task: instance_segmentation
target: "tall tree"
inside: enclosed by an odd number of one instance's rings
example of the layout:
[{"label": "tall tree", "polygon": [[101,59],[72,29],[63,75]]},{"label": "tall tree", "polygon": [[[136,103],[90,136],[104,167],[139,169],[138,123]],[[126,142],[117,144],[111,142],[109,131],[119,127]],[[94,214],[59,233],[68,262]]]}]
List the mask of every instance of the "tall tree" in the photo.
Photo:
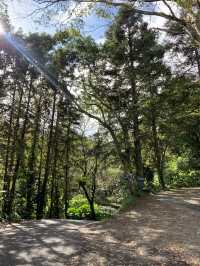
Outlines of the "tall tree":
[{"label": "tall tree", "polygon": [[[200,45],[200,31],[199,18],[198,20],[200,9],[200,5],[199,0],[165,0],[141,0],[143,1],[137,0],[132,1],[126,0],[128,1],[106,0],[99,0],[98,3],[107,6],[112,6],[118,8],[124,7],[129,9],[132,14],[133,10],[135,13],[148,16],[154,16],[163,18],[167,21],[174,21],[185,28],[186,32],[191,36],[194,42]],[[44,0],[33,0],[41,5],[47,9],[53,6],[57,6],[58,9],[64,10],[69,9],[70,5],[73,1],[65,0],[50,0],[47,2]],[[91,0],[89,2],[92,7],[96,7],[97,1]],[[82,0],[78,2],[80,4],[86,2],[88,3],[88,1]],[[160,30],[169,31],[165,28],[163,29],[158,29]]]}]

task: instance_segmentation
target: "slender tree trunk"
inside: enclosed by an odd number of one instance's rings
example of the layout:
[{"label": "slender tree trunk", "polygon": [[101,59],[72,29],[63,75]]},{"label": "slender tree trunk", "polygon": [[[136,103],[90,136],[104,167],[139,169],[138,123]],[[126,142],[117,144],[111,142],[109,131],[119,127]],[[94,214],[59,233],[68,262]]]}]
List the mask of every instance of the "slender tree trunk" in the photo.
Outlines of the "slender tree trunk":
[{"label": "slender tree trunk", "polygon": [[123,134],[123,140],[125,149],[123,162],[124,166],[124,170],[125,174],[129,174],[132,173],[133,168],[131,158],[131,146],[129,132],[127,125],[120,119],[118,119],[119,122],[121,126]]},{"label": "slender tree trunk", "polygon": [[60,195],[58,177],[57,178],[55,184],[55,201],[54,214],[55,218],[59,219],[60,217]]},{"label": "slender tree trunk", "polygon": [[42,219],[44,215],[44,210],[46,206],[46,197],[47,185],[49,176],[51,159],[52,144],[53,134],[53,127],[55,114],[56,104],[56,92],[55,90],[54,95],[53,104],[51,121],[50,126],[49,133],[49,137],[47,151],[45,166],[45,169],[43,182],[41,188],[40,194],[38,198],[37,215],[37,219]]},{"label": "slender tree trunk", "polygon": [[42,173],[43,161],[43,151],[44,147],[45,131],[45,124],[46,124],[44,120],[42,135],[41,141],[40,154],[40,159],[38,172],[37,189],[37,193],[36,200],[37,206],[36,206],[37,208],[36,213],[37,215],[39,211],[38,209],[40,200],[41,190],[41,177]]},{"label": "slender tree trunk", "polygon": [[131,88],[132,92],[133,116],[133,131],[134,145],[135,151],[134,155],[136,171],[136,177],[139,178],[143,177],[144,176],[143,171],[142,149],[141,144],[141,135],[139,125],[138,105],[138,97],[136,89],[135,81],[133,79],[132,81]]},{"label": "slender tree trunk", "polygon": [[128,161],[127,160],[126,155],[125,157],[122,151],[122,148],[119,141],[118,140],[116,135],[114,131],[111,127],[107,126],[107,130],[108,129],[111,136],[113,140],[118,156],[121,162],[124,174],[125,175],[129,174],[130,172],[130,165]]},{"label": "slender tree trunk", "polygon": [[195,57],[197,65],[199,78],[200,78],[200,60],[199,49],[197,48],[195,48]]},{"label": "slender tree trunk", "polygon": [[[58,136],[59,118],[59,110],[57,113],[57,117],[55,129],[53,145],[53,150],[54,156],[53,160],[52,177],[51,188],[51,192],[50,201],[51,199],[50,208],[49,217],[52,218],[58,218],[60,217],[55,217],[55,209],[57,208],[56,203],[56,193],[58,193],[58,185],[57,174],[57,170],[58,152]],[[57,188],[57,192],[56,190]]]},{"label": "slender tree trunk", "polygon": [[14,161],[17,148],[17,141],[20,127],[19,122],[21,114],[22,103],[23,95],[24,92],[22,88],[19,95],[19,100],[18,104],[16,121],[13,132],[13,139],[11,147],[10,155],[10,159],[8,169],[7,175],[9,172],[9,176],[7,182],[7,190],[5,194],[4,195],[3,206],[2,210],[5,217],[6,218],[8,217],[9,213],[9,208],[10,190],[11,176],[10,176],[13,170]]},{"label": "slender tree trunk", "polygon": [[9,163],[10,155],[10,149],[12,133],[12,129],[13,119],[15,103],[16,87],[15,85],[12,97],[11,106],[9,121],[8,131],[8,135],[6,149],[5,166],[3,181],[3,190],[5,194],[3,194],[7,197],[4,197],[3,202],[7,201],[7,198],[9,194],[10,186],[10,176],[8,172]]},{"label": "slender tree trunk", "polygon": [[33,215],[34,209],[34,202],[35,190],[36,174],[35,169],[36,151],[39,133],[40,126],[41,112],[41,94],[37,105],[37,109],[35,121],[35,129],[34,129],[32,142],[30,154],[28,161],[28,165],[27,182],[26,204],[26,217],[27,219],[31,219]]},{"label": "slender tree trunk", "polygon": [[115,132],[110,125],[103,120],[100,119],[96,116],[90,113],[83,109],[79,106],[78,107],[80,111],[81,112],[85,114],[89,117],[97,121],[104,127],[108,130],[112,138],[116,151],[122,166],[124,174],[130,173],[129,172],[130,168],[122,151],[122,148],[120,144],[120,140],[119,142]]},{"label": "slender tree trunk", "polygon": [[96,185],[96,178],[98,167],[98,155],[96,152],[95,159],[94,169],[92,175],[92,185],[90,195],[89,192],[87,190],[86,186],[84,182],[80,182],[79,184],[80,186],[83,190],[89,204],[90,208],[90,218],[94,220],[96,219],[95,207],[94,206],[95,201]]},{"label": "slender tree trunk", "polygon": [[136,86],[135,76],[134,59],[134,49],[132,41],[132,38],[130,30],[128,30],[128,43],[130,51],[129,58],[130,56],[129,69],[130,67],[130,72],[129,72],[131,88],[132,102],[132,108],[133,116],[132,114],[133,128],[133,133],[134,141],[135,153],[134,160],[135,158],[136,175],[137,179],[142,177],[142,179],[144,175],[143,170],[142,149],[141,141],[141,137],[139,125],[139,119],[138,100],[138,94]]},{"label": "slender tree trunk", "polygon": [[70,151],[70,146],[71,148],[70,141],[70,133],[71,125],[69,124],[67,128],[67,132],[65,148],[65,164],[64,168],[65,172],[65,179],[64,196],[64,202],[65,218],[67,218],[67,214],[69,205],[69,184],[70,186],[69,178],[70,162],[69,163]]},{"label": "slender tree trunk", "polygon": [[136,172],[136,176],[139,177],[143,177],[143,165],[142,158],[141,147],[140,134],[138,118],[136,116],[134,119],[134,138],[135,154],[135,160]]},{"label": "slender tree trunk", "polygon": [[24,155],[25,143],[25,136],[27,127],[28,119],[29,108],[31,99],[31,94],[32,84],[30,84],[29,89],[27,102],[25,114],[24,121],[20,138],[18,140],[17,154],[16,158],[16,162],[12,179],[12,184],[10,193],[9,197],[7,214],[10,216],[12,212],[14,200],[15,198],[15,193],[16,183],[18,176],[21,163]]},{"label": "slender tree trunk", "polygon": [[158,174],[160,184],[163,190],[164,188],[165,190],[165,184],[163,172],[163,162],[159,145],[158,136],[156,125],[156,119],[154,113],[154,111],[152,111],[152,130],[153,136],[154,150],[156,166]]},{"label": "slender tree trunk", "polygon": [[14,129],[14,132],[12,146],[10,159],[9,168],[9,172],[12,172],[14,167],[14,163],[16,155],[17,145],[17,141],[19,137],[20,123],[19,123],[22,111],[22,102],[24,94],[24,90],[22,88],[21,91],[19,95],[19,100],[17,114],[16,121]]},{"label": "slender tree trunk", "polygon": [[85,186],[85,183],[84,185],[81,181],[80,184],[79,182],[80,186],[83,190],[89,204],[90,208],[90,218],[94,220],[96,219],[96,215],[94,207],[94,197],[90,197],[90,196]]}]

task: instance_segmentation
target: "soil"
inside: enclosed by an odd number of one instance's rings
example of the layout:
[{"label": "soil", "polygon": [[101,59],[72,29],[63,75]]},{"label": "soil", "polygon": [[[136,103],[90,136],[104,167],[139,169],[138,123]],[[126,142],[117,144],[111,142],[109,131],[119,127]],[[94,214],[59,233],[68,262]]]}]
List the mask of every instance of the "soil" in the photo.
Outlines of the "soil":
[{"label": "soil", "polygon": [[19,224],[11,224],[0,228],[0,266],[19,266],[23,265],[52,266],[85,265],[94,266],[146,266],[150,265],[154,266],[161,265],[177,266],[200,265],[200,188],[194,188],[190,189],[182,189],[162,192],[156,195],[150,195],[140,198],[137,203],[126,211],[116,216],[109,220],[101,222],[62,220],[54,220],[26,221]]}]

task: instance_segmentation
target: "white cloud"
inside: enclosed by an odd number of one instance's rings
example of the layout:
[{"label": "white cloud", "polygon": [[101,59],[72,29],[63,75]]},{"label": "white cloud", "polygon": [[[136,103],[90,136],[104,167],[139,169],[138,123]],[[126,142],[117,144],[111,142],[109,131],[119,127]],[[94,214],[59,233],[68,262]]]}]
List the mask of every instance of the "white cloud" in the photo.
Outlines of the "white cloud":
[{"label": "white cloud", "polygon": [[101,38],[96,39],[96,43],[99,44],[104,44],[106,39],[105,37],[101,37]]},{"label": "white cloud", "polygon": [[[168,21],[164,18],[159,16],[146,16],[148,15],[144,16],[144,21],[146,21],[149,25],[150,28],[160,29],[165,28],[165,23]],[[162,2],[158,2],[154,7],[150,8],[158,12],[162,12],[168,15],[171,15],[170,11],[166,4],[165,4]],[[167,2],[171,8],[173,10],[174,14],[178,15],[179,14],[179,10],[177,6],[178,5],[173,4],[169,1],[167,1]],[[160,31],[160,36],[159,40],[160,42],[164,42],[166,38],[166,34],[164,31]]]},{"label": "white cloud", "polygon": [[[159,12],[161,12],[167,15],[172,15],[172,14],[169,8],[170,7],[174,14],[179,15],[179,10],[178,6],[170,1],[166,1],[166,5],[163,1],[161,1],[154,4],[150,4],[152,5],[145,8],[144,6],[143,9],[145,10],[149,10]],[[162,22],[160,23],[166,22],[166,19],[156,16],[151,16],[150,20],[151,20],[152,25],[156,26],[154,25],[158,22],[156,21]],[[168,3],[168,7],[167,5]]]}]

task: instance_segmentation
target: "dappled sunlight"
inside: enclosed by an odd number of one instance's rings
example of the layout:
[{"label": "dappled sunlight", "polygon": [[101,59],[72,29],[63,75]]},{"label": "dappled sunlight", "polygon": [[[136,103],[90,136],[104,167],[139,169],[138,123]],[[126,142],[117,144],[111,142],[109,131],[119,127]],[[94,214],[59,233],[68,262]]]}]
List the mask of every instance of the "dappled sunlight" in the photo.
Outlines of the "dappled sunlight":
[{"label": "dappled sunlight", "polygon": [[198,199],[184,200],[184,202],[196,205],[199,205],[200,203],[200,198]]},{"label": "dappled sunlight", "polygon": [[156,229],[155,229],[148,227],[144,226],[146,227],[140,227],[139,229],[139,233],[144,240],[150,241],[154,240],[160,236],[164,233],[166,232],[164,230]]},{"label": "dappled sunlight", "polygon": [[181,204],[181,208],[188,208],[192,211],[193,210],[199,210],[200,200],[200,195],[198,198],[198,194],[200,194],[200,189],[198,188],[192,188],[190,189],[184,189],[169,191],[169,193],[167,192],[163,192],[156,196],[158,200],[168,202],[176,203],[174,206],[174,207],[177,211],[180,207]]},{"label": "dappled sunlight", "polygon": [[[200,0],[102,0],[98,1],[88,0],[0,0],[0,182],[0,266],[179,266],[200,266],[200,188],[192,186],[200,186],[200,92],[200,22],[197,18],[200,14]],[[26,17],[20,18],[14,15],[18,11]]]},{"label": "dappled sunlight", "polygon": [[140,213],[133,210],[131,211],[127,213],[126,212],[126,217],[133,218],[133,219],[137,219],[141,217],[141,214]]},{"label": "dappled sunlight", "polygon": [[[126,261],[127,265],[181,265],[191,265],[186,262],[193,261],[195,265],[199,265],[200,261],[199,251],[200,239],[200,231],[199,226],[200,212],[192,208],[196,203],[192,202],[199,197],[191,192],[191,197],[186,193],[188,200],[180,199],[177,201],[175,194],[165,192],[155,196],[150,196],[146,199],[140,199],[137,205],[132,209],[109,220],[103,222],[56,220],[29,221],[7,227],[6,230],[2,230],[0,237],[0,256],[1,260],[0,265],[4,266],[9,257],[10,265],[15,262],[14,266],[31,265],[36,264],[37,266],[70,265],[107,265],[107,264],[124,266],[124,258]],[[178,261],[177,264],[172,264],[173,260]],[[161,201],[162,197],[166,200]],[[184,258],[184,264],[181,258]],[[174,200],[178,202],[176,205]]]},{"label": "dappled sunlight", "polygon": [[60,238],[58,237],[49,237],[45,238],[45,236],[42,240],[43,242],[48,244],[55,243],[63,244],[64,241]]}]

